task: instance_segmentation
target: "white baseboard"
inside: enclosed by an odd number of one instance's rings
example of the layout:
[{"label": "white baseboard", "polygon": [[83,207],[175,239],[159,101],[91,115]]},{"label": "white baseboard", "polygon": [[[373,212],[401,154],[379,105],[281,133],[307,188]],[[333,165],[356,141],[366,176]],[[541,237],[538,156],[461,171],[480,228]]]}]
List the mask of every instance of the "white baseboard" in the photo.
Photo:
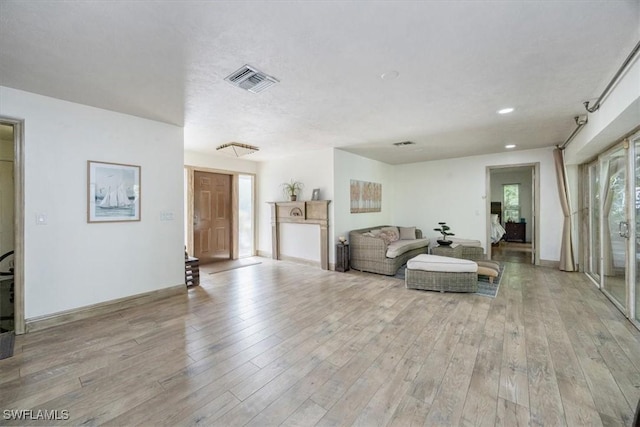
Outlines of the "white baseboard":
[{"label": "white baseboard", "polygon": [[103,302],[47,315],[26,319],[26,332],[32,332],[100,315],[113,312],[119,310],[137,306],[161,299],[188,292],[185,284],[180,284],[175,286]]},{"label": "white baseboard", "polygon": [[281,260],[284,260],[310,266],[321,268],[321,262],[319,261],[310,260],[299,258],[281,254],[280,256]]},{"label": "white baseboard", "polygon": [[559,269],[560,261],[546,260],[541,259],[540,262],[540,266],[545,267]]},{"label": "white baseboard", "polygon": [[[322,268],[321,262],[317,261],[299,258],[281,254],[279,259],[305,265]],[[272,257],[271,252],[257,250],[257,255],[261,257],[270,258]],[[335,264],[329,264],[329,270],[335,270]]]}]

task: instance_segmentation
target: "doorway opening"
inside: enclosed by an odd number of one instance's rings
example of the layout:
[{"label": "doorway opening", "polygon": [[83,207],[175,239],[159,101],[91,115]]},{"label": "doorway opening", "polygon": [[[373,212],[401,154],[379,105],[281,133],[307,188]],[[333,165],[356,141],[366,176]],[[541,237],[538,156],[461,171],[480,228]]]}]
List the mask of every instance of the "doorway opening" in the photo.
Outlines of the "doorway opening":
[{"label": "doorway opening", "polygon": [[195,167],[185,166],[185,219],[186,252],[199,259],[201,264],[225,262],[255,255],[255,177],[249,174]]},{"label": "doorway opening", "polygon": [[25,334],[24,301],[24,207],[24,137],[24,121],[7,117],[0,117],[0,332],[13,331],[17,334]]},{"label": "doorway opening", "polygon": [[540,263],[537,247],[539,226],[538,221],[539,163],[487,167],[487,209],[489,213],[487,217],[487,253],[490,259],[507,262],[536,264]]}]

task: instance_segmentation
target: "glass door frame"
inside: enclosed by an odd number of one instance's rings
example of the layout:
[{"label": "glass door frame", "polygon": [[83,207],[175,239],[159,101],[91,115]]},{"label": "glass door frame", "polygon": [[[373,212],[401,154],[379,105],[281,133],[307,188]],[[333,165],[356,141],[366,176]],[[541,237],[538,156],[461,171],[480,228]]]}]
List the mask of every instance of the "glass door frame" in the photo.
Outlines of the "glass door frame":
[{"label": "glass door frame", "polygon": [[605,196],[609,190],[605,191],[609,183],[608,175],[609,171],[608,159],[613,154],[622,150],[624,151],[624,164],[625,182],[624,186],[625,204],[625,221],[630,225],[631,211],[632,207],[628,201],[631,187],[630,183],[634,182],[635,177],[630,164],[632,158],[629,145],[623,142],[616,145],[607,150],[598,157],[600,181],[600,202],[598,207],[599,211],[600,229],[600,278],[598,286],[605,296],[626,316],[630,318],[628,307],[629,303],[628,292],[630,281],[630,275],[635,267],[630,265],[631,255],[630,243],[635,234],[633,230],[636,227],[629,227],[629,236],[625,243],[625,259],[624,263],[625,273],[624,281],[625,289],[623,294],[625,299],[624,304],[617,300],[611,292],[606,288],[605,259],[604,242],[608,239],[605,239],[605,230],[611,232],[611,227],[604,227],[604,222],[609,220],[609,216],[604,212]]},{"label": "glass door frame", "polygon": [[[636,156],[640,156],[640,132],[600,154],[596,160],[585,164],[585,179],[587,183],[582,189],[590,193],[584,196],[583,200],[588,209],[598,208],[599,212],[599,228],[600,246],[599,250],[600,274],[595,276],[589,267],[582,269],[585,273],[612,303],[634,324],[636,328],[640,329],[640,320],[636,320],[636,281],[639,273],[636,269],[638,252],[636,246],[636,239],[640,237],[640,231],[636,226],[636,180],[640,181],[640,168],[636,172]],[[604,206],[604,188],[609,185],[607,177],[608,171],[607,161],[612,154],[622,149],[625,151],[624,157],[625,179],[625,219],[628,224],[628,237],[625,243],[625,303],[621,304],[606,288],[604,283],[605,279],[604,269],[605,263],[603,246],[605,241],[604,237],[605,233],[604,221],[608,221],[608,216],[605,217]],[[598,206],[592,206],[593,198],[591,193],[593,189],[591,183],[591,166],[597,163],[599,178],[599,188],[600,194]],[[591,224],[591,215],[582,218],[588,222],[587,228],[588,232],[584,239],[585,255],[583,259],[588,266],[591,261],[585,257],[590,256],[594,249],[590,246],[592,242],[591,234],[593,230]]]},{"label": "glass door frame", "polygon": [[[256,175],[249,173],[238,173],[237,177],[238,181],[238,211],[240,211],[240,202],[242,197],[240,187],[240,180],[245,177],[250,179],[251,183],[251,192],[250,196],[251,200],[250,218],[251,228],[251,250],[249,255],[242,254],[238,250],[238,258],[243,258],[256,256],[257,252],[256,247],[257,249],[256,229],[257,225],[256,214]],[[241,221],[238,218],[238,233],[240,234]],[[241,241],[239,237],[238,242]]]},{"label": "glass door frame", "polygon": [[629,191],[630,198],[629,209],[630,219],[629,223],[630,227],[629,250],[628,249],[630,267],[629,271],[630,275],[628,282],[627,294],[628,302],[628,317],[635,326],[640,330],[640,322],[637,318],[636,292],[638,286],[637,282],[639,273],[635,267],[638,265],[637,258],[640,254],[637,253],[637,240],[640,236],[640,232],[637,228],[636,225],[640,219],[635,217],[639,210],[636,207],[636,184],[640,179],[636,174],[640,174],[640,171],[636,169],[636,157],[640,155],[640,132],[637,132],[624,142],[629,146],[629,168],[632,172],[632,179],[630,180]]},{"label": "glass door frame", "polygon": [[[583,265],[582,270],[599,289],[601,286],[601,268],[602,264],[601,241],[601,216],[602,212],[599,196],[596,201],[595,190],[600,194],[601,179],[600,175],[601,165],[600,158],[596,159],[582,165],[582,170],[581,174],[583,185],[581,189],[583,195],[581,201],[582,205],[580,210],[585,213],[582,217],[584,234],[582,239],[583,243],[581,246],[583,249],[582,255]],[[594,233],[594,219],[592,213],[596,209],[598,213],[597,235],[598,239],[595,239],[596,233]],[[594,176],[598,178],[597,184],[598,188],[594,189],[593,180]],[[598,245],[596,249],[595,245],[596,241]],[[597,255],[593,253],[597,251]]]}]

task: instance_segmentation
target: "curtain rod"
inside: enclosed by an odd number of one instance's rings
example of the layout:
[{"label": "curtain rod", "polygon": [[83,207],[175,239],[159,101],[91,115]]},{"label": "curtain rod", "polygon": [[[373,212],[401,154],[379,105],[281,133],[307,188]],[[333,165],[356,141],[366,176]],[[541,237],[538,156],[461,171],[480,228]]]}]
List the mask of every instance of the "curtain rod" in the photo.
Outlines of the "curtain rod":
[{"label": "curtain rod", "polygon": [[637,43],[616,73],[597,100],[594,106],[590,108],[589,105],[589,100],[583,103],[588,113],[593,113],[598,110],[604,97],[606,96],[612,87],[623,72],[630,63],[635,55],[640,51],[640,41]]},{"label": "curtain rod", "polygon": [[[589,101],[584,102],[583,104],[588,113],[593,113],[599,109],[603,99],[609,92],[620,76],[625,70],[639,51],[640,51],[640,42],[639,40],[632,50],[614,76],[595,103],[594,107],[589,107]],[[588,121],[588,116],[576,116],[574,119],[577,125],[573,132],[569,136],[562,144],[555,146],[563,151],[567,146],[584,126]]]},{"label": "curtain rod", "polygon": [[588,120],[588,116],[584,115],[585,116],[575,116],[574,119],[577,125],[573,132],[569,136],[562,144],[555,146],[563,151],[566,147],[573,139],[583,127],[587,124]]}]

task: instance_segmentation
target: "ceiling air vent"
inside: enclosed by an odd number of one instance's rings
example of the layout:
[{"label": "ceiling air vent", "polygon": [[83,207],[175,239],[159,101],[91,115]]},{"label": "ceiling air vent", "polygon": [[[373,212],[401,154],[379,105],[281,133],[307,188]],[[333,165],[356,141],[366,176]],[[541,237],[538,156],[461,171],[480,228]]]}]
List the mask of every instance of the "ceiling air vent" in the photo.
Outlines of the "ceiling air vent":
[{"label": "ceiling air vent", "polygon": [[410,141],[404,141],[400,142],[397,142],[392,144],[398,147],[400,147],[410,145],[415,145],[415,143]]},{"label": "ceiling air vent", "polygon": [[273,77],[269,76],[262,72],[248,65],[246,65],[225,78],[226,81],[233,85],[249,91],[253,93],[258,93],[266,89],[279,81]]}]

